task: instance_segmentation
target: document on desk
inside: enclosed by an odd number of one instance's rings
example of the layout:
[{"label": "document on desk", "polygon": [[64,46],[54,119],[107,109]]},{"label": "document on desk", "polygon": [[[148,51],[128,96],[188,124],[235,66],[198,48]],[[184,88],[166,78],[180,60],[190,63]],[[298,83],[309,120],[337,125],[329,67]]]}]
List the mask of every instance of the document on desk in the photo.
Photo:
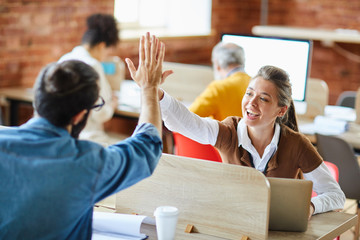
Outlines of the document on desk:
[{"label": "document on desk", "polygon": [[312,134],[319,133],[325,135],[339,135],[347,131],[349,127],[349,126],[348,122],[343,120],[322,116],[316,116],[313,123],[306,124],[302,125],[299,126],[300,132],[304,133],[305,134]]},{"label": "document on desk", "polygon": [[144,223],[155,225],[155,220],[152,218],[146,216],[140,215],[125,214],[102,212],[93,212],[93,229],[92,240],[120,240],[136,240],[145,239],[148,237],[140,232],[141,224]]},{"label": "document on desk", "polygon": [[335,119],[342,120],[349,122],[354,122],[356,119],[356,113],[355,109],[347,107],[330,105],[326,105],[324,111],[324,115],[327,117]]},{"label": "document on desk", "polygon": [[120,90],[118,93],[119,104],[118,108],[122,110],[140,112],[141,103],[140,101],[141,97],[140,88],[134,81],[130,80],[124,80],[121,85]]}]

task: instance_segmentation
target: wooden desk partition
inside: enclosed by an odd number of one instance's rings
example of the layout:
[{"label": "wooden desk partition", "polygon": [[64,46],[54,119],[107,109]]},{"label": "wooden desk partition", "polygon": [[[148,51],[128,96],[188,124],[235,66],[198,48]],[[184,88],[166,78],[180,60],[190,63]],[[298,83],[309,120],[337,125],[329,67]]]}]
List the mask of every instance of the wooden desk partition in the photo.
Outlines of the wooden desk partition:
[{"label": "wooden desk partition", "polygon": [[[176,206],[179,210],[179,215],[177,231],[177,239],[181,239],[188,224],[193,225],[198,233],[229,239],[240,239],[244,236],[248,236],[251,240],[262,239],[267,239],[268,229],[270,190],[269,183],[262,173],[252,168],[238,166],[163,154],[153,175],[147,179],[117,194],[116,199],[116,211],[123,213],[133,213],[152,216],[156,207],[163,205]],[[192,233],[188,233],[189,239]]]}]

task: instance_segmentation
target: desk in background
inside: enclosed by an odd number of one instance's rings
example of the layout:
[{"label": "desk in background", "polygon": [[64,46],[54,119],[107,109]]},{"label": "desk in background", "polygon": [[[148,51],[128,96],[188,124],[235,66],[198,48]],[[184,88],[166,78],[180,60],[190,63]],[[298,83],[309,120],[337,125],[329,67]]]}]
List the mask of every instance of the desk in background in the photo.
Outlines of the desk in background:
[{"label": "desk in background", "polygon": [[[324,117],[330,119],[336,119],[342,121],[348,121],[348,130],[344,132],[335,134],[335,136],[343,139],[351,145],[352,145],[355,150],[360,150],[360,125],[355,122],[356,117],[356,113],[354,109],[345,107],[335,106],[331,106],[329,105],[325,107]],[[305,117],[298,113],[298,123],[300,131],[304,133],[315,145],[316,143],[315,135],[316,127],[314,124],[314,119]],[[326,130],[318,133],[326,135]],[[329,134],[333,130],[329,129]]]},{"label": "desk in background", "polygon": [[34,99],[33,92],[31,88],[15,87],[11,88],[0,88],[0,96],[4,98],[9,104],[9,114],[8,118],[6,122],[11,126],[15,126],[19,125],[19,108],[21,104],[32,106],[32,103]]},{"label": "desk in background", "polygon": [[[13,87],[11,88],[0,88],[0,97],[4,98],[8,102],[9,110],[9,115],[7,121],[10,126],[19,126],[19,108],[21,104],[32,106],[33,100],[34,100],[34,96],[32,88]],[[125,105],[119,104],[118,108],[115,112],[115,116],[127,118],[138,118],[140,109],[135,107],[128,107]],[[126,99],[124,97],[120,97],[120,99]],[[116,93],[119,95],[119,92]],[[127,87],[124,88],[127,89]]]},{"label": "desk in background", "polygon": [[[118,116],[131,117],[138,117],[140,112],[140,89],[136,83],[134,81],[130,80],[124,80],[121,86],[120,91],[116,92],[117,95],[119,99],[119,103],[118,107],[115,113],[120,115]],[[194,97],[192,96],[188,96],[180,91],[180,92],[177,93],[177,99],[181,100],[181,101],[185,106],[189,106],[192,102],[191,97]],[[169,90],[174,91],[174,88]],[[167,91],[166,87],[164,89]],[[181,96],[184,95],[183,97]]]}]

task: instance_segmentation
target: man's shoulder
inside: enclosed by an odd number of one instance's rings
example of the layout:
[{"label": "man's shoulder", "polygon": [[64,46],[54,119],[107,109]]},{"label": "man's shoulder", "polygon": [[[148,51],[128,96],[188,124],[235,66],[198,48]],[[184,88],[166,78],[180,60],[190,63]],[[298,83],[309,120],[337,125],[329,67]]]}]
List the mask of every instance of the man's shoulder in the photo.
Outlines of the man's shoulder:
[{"label": "man's shoulder", "polygon": [[243,85],[246,86],[249,84],[251,77],[245,73],[243,72],[238,72],[236,73],[235,73],[222,80],[217,80],[212,82],[209,86],[213,85],[211,86],[218,88],[226,88],[230,87],[231,88],[235,86],[238,87]]},{"label": "man's shoulder", "polygon": [[237,82],[239,81],[248,83],[249,82],[251,78],[247,73],[243,72],[238,72],[234,73],[226,78],[227,81],[232,81]]}]

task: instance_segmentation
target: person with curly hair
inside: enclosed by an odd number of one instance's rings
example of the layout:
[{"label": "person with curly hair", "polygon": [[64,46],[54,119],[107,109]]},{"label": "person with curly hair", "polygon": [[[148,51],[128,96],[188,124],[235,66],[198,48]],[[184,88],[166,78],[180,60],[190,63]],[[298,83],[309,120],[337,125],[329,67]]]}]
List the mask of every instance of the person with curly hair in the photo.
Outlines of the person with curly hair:
[{"label": "person with curly hair", "polygon": [[115,19],[112,15],[96,13],[87,18],[87,29],[83,35],[81,45],[76,47],[70,52],[61,57],[58,62],[62,62],[68,60],[78,60],[84,62],[93,67],[99,76],[99,81],[100,95],[105,101],[104,107],[99,111],[93,111],[90,115],[86,126],[80,135],[80,139],[90,139],[105,145],[110,145],[126,137],[119,134],[116,136],[109,136],[104,129],[104,123],[112,118],[113,114],[118,102],[117,96],[115,96],[107,79],[101,62],[107,57],[112,49],[116,46],[119,41],[117,25]]}]

